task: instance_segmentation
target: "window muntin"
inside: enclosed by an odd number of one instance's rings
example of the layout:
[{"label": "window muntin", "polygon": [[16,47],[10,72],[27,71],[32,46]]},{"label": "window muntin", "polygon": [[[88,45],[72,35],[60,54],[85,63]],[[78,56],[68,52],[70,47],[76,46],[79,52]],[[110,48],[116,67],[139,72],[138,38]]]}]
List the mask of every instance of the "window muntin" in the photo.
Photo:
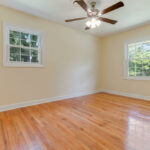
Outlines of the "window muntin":
[{"label": "window muntin", "polygon": [[128,77],[134,77],[132,78],[137,77],[150,77],[150,40],[144,40],[146,41],[131,43],[127,44],[127,66],[128,72],[127,70]]},{"label": "window muntin", "polygon": [[41,39],[42,37],[40,33],[39,32],[35,32],[28,30],[19,28],[12,26],[5,25],[5,38],[6,42],[4,42],[4,53],[6,53],[4,57],[7,57],[5,58],[4,59],[4,65],[9,66],[17,66],[38,67],[42,66],[42,39]]}]

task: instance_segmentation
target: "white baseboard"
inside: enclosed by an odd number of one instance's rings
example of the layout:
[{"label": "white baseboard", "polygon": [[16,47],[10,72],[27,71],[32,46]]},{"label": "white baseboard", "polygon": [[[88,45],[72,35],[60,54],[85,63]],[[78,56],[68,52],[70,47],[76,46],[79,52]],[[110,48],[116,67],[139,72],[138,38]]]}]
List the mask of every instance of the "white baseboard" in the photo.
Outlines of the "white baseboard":
[{"label": "white baseboard", "polygon": [[102,91],[100,90],[93,90],[91,91],[81,91],[81,92],[69,95],[55,97],[44,99],[36,100],[32,101],[34,100],[31,101],[18,103],[9,105],[4,105],[0,106],[0,112],[10,110],[24,107],[31,106],[39,104],[47,103],[49,102],[58,101],[66,99],[78,97],[87,95],[92,94],[99,93]]},{"label": "white baseboard", "polygon": [[104,89],[102,89],[101,92],[105,92],[106,93],[118,95],[123,96],[134,98],[142,100],[145,100],[150,101],[150,96],[144,96],[136,94],[123,92],[119,91],[110,90]]},{"label": "white baseboard", "polygon": [[106,93],[118,95],[123,96],[139,99],[144,100],[150,101],[150,97],[149,96],[145,96],[129,93],[118,91],[110,90],[102,89],[98,89],[100,90],[85,91],[81,91],[81,92],[69,95],[62,96],[49,98],[45,99],[36,100],[32,101],[34,100],[31,101],[19,103],[8,105],[6,105],[0,106],[0,112],[14,109],[30,106],[46,103],[52,102],[54,101],[58,101],[66,99],[78,97],[92,94],[105,92]]}]

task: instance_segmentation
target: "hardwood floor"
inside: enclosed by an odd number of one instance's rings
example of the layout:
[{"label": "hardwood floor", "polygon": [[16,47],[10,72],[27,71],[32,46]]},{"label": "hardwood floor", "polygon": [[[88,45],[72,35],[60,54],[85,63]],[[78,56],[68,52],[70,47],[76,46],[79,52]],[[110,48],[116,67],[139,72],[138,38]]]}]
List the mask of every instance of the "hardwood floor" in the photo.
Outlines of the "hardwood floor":
[{"label": "hardwood floor", "polygon": [[62,101],[44,104],[23,108],[0,113],[0,150],[150,150],[150,102],[132,99],[130,98],[102,93]]}]

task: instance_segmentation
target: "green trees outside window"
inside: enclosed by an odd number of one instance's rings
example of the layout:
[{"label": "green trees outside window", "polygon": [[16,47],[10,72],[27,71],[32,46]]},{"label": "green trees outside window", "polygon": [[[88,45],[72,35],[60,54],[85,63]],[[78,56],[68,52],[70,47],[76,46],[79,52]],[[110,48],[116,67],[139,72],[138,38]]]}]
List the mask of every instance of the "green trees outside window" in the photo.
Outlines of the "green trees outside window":
[{"label": "green trees outside window", "polygon": [[129,67],[128,74],[130,76],[150,76],[150,41],[144,41],[146,42],[142,42],[131,44],[128,45],[128,69]]},{"label": "green trees outside window", "polygon": [[37,35],[21,32],[11,30],[9,33],[9,39],[10,49],[10,53],[9,57],[10,56],[9,60],[13,62],[25,62],[38,63],[39,61],[39,50],[38,52],[39,44],[39,39],[38,35]]}]

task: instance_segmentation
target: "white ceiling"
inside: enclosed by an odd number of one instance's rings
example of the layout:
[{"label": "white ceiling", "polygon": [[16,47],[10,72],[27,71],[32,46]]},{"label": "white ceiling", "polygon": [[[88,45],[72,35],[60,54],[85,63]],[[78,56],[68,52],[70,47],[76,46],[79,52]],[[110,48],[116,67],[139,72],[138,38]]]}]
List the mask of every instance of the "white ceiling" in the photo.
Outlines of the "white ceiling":
[{"label": "white ceiling", "polygon": [[[77,17],[82,17],[86,16],[86,14],[84,10],[79,7],[81,6],[75,5],[73,7],[73,0],[0,0],[0,4],[3,5],[17,9],[31,14],[34,15],[45,18],[58,23],[74,28],[84,31],[85,25],[86,20],[77,22],[67,23],[64,22],[65,19],[69,19]],[[107,35],[112,33],[121,31],[150,22],[150,0],[122,0],[126,6],[115,11],[111,12],[106,15],[103,16],[108,18],[118,20],[118,23],[115,25],[108,24],[106,23],[102,23],[100,27],[93,29],[89,31],[85,31],[96,35],[101,36]],[[101,10],[108,7],[113,4],[118,2],[121,0],[94,0],[92,1],[97,1],[97,5],[96,7]],[[88,3],[89,0],[84,0]]]}]

